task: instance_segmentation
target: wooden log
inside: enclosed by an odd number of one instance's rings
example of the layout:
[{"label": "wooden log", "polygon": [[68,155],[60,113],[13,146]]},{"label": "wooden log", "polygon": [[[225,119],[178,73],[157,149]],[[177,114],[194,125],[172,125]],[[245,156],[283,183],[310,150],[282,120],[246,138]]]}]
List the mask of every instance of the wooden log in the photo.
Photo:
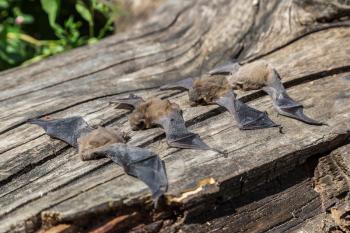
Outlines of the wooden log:
[{"label": "wooden log", "polygon": [[[91,229],[97,229],[90,221],[96,214],[108,219],[112,213],[113,217],[139,211],[145,218],[146,224],[156,219],[168,219],[178,211],[182,213],[218,199],[227,201],[244,195],[304,163],[311,156],[329,152],[347,143],[350,132],[349,114],[350,110],[350,81],[345,78],[350,72],[350,47],[346,46],[350,33],[349,22],[342,12],[347,12],[347,5],[328,3],[332,7],[324,7],[320,0],[310,1],[321,6],[315,9],[304,5],[299,1],[225,1],[203,1],[169,1],[162,6],[149,21],[128,32],[110,37],[95,45],[80,48],[35,64],[1,73],[0,100],[0,232],[32,232],[40,228],[68,222],[81,226],[92,224]],[[276,116],[269,98],[260,92],[238,93],[241,98],[253,107],[268,112],[274,121],[284,126],[285,134],[281,134],[275,129],[252,131],[240,131],[230,115],[218,106],[189,107],[187,93],[175,91],[160,91],[155,87],[191,76],[199,76],[218,64],[234,57],[238,57],[243,63],[263,58],[277,69],[291,96],[303,104],[308,115],[329,124],[321,127],[309,126],[288,118]],[[153,212],[149,192],[143,183],[124,174],[123,170],[106,159],[85,162],[81,161],[75,150],[60,141],[49,139],[40,128],[25,123],[28,119],[47,115],[57,118],[81,114],[92,126],[101,125],[120,128],[129,133],[132,138],[130,144],[150,148],[164,159],[168,170],[169,190],[166,197],[167,203],[161,213]],[[164,140],[164,133],[158,128],[137,132],[131,131],[126,117],[129,111],[116,109],[107,103],[112,99],[126,96],[130,91],[143,96],[161,96],[179,104],[184,109],[184,117],[190,129],[200,135],[210,146],[229,151],[227,159],[212,151],[202,152],[168,148]],[[298,190],[308,190],[310,181],[305,181]],[[301,205],[314,197],[299,197]],[[283,222],[284,218],[276,216],[275,226]],[[265,230],[273,226],[265,225]],[[320,212],[310,212],[315,215]]]}]

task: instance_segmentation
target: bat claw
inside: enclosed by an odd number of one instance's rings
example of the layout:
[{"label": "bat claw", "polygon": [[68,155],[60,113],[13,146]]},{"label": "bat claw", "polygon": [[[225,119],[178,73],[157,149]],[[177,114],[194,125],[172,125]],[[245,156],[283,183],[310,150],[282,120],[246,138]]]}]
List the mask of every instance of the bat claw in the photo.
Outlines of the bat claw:
[{"label": "bat claw", "polygon": [[222,150],[211,148],[211,150],[216,152],[220,154],[223,154],[221,155],[225,158],[228,158],[228,152],[226,150]]},{"label": "bat claw", "polygon": [[158,192],[152,194],[152,198],[154,205],[154,209],[157,209],[159,206],[159,204],[164,202],[164,191],[160,191],[161,190],[157,191]]},{"label": "bat claw", "polygon": [[285,134],[283,130],[283,126],[279,126],[279,133],[281,134]]}]

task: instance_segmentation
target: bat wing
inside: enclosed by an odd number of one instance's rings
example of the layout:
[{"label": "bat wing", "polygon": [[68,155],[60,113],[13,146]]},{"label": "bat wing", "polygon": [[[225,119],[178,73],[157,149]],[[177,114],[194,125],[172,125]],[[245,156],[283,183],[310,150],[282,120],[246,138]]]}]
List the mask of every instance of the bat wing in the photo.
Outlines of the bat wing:
[{"label": "bat wing", "polygon": [[169,146],[188,149],[213,150],[208,146],[208,145],[204,143],[202,139],[196,134],[191,132],[186,128],[184,120],[181,113],[176,111],[174,111],[169,114],[158,119],[156,123],[162,126],[165,132],[167,141]]},{"label": "bat wing", "polygon": [[178,82],[168,84],[160,87],[160,90],[168,90],[179,89],[183,89],[188,90],[192,88],[193,84],[193,78],[188,78],[183,80],[182,80]]},{"label": "bat wing", "polygon": [[267,112],[262,112],[250,107],[241,101],[235,98],[234,93],[231,93],[227,95],[219,98],[215,102],[219,105],[225,107],[234,117],[240,129],[245,130],[249,130],[266,128],[275,127],[279,127],[279,125],[275,124],[268,116]]},{"label": "bat wing", "polygon": [[273,76],[271,81],[262,89],[270,95],[273,101],[274,106],[280,114],[289,117],[293,118],[308,124],[315,125],[323,125],[325,124],[310,118],[303,113],[303,106],[292,99],[287,93],[285,89],[277,72],[274,70]]},{"label": "bat wing", "polygon": [[96,152],[94,152],[101,156],[105,156],[111,158],[114,162],[123,167],[126,173],[141,180],[148,186],[152,193],[153,199],[156,205],[158,200],[167,190],[168,186],[168,182],[165,165],[163,161],[155,154],[149,150],[144,148],[134,147],[121,143],[116,143],[102,148]]},{"label": "bat wing", "polygon": [[118,99],[114,101],[111,101],[111,103],[116,103],[118,104],[117,108],[126,109],[132,109],[136,108],[136,106],[143,102],[144,102],[144,100],[143,98],[138,96],[134,94],[130,94],[127,98]]},{"label": "bat wing", "polygon": [[47,120],[37,119],[32,119],[28,120],[29,123],[39,125],[45,130],[46,134],[53,138],[59,139],[69,144],[74,147],[78,147],[77,139],[83,135],[92,131],[93,130],[82,117],[75,116],[77,117],[72,117],[60,119]]},{"label": "bat wing", "polygon": [[238,62],[236,61],[232,61],[232,62],[222,65],[220,65],[209,71],[209,74],[212,75],[222,74],[225,75],[231,74],[238,70],[240,66]]}]

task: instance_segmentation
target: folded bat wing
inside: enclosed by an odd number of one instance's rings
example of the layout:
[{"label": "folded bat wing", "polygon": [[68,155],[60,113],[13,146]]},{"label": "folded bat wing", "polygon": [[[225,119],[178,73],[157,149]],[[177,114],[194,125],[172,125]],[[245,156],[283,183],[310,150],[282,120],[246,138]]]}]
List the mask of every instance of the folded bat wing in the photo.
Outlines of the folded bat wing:
[{"label": "folded bat wing", "polygon": [[212,150],[208,145],[204,143],[202,139],[196,134],[189,131],[185,126],[185,122],[180,112],[174,111],[169,114],[165,116],[159,118],[156,123],[162,126],[165,132],[167,141],[169,146],[181,148],[193,149],[208,150]]},{"label": "folded bat wing", "polygon": [[160,87],[160,90],[170,90],[179,89],[190,90],[192,88],[193,84],[193,78],[188,78],[177,82],[168,84]]},{"label": "folded bat wing", "polygon": [[167,190],[168,186],[168,182],[165,165],[163,161],[155,154],[148,149],[130,146],[122,143],[117,143],[107,146],[106,146],[95,152],[99,155],[108,157],[112,159],[112,161],[123,167],[126,173],[141,180],[148,186],[152,193],[153,199],[156,205],[158,200]]},{"label": "folded bat wing", "polygon": [[143,98],[138,96],[134,94],[130,94],[127,98],[118,99],[110,102],[112,103],[116,103],[118,104],[117,108],[126,109],[133,109],[141,103],[145,101],[144,100]]},{"label": "folded bat wing", "polygon": [[54,138],[59,139],[69,144],[74,147],[78,147],[77,139],[83,135],[92,131],[93,130],[82,117],[75,116],[77,117],[72,117],[60,119],[45,120],[39,119],[32,119],[28,120],[29,123],[34,124],[41,126],[50,137]]},{"label": "folded bat wing", "polygon": [[289,117],[293,118],[308,124],[315,125],[324,125],[324,123],[316,121],[317,120],[312,119],[304,114],[303,110],[303,106],[292,99],[287,93],[285,89],[277,72],[274,70],[272,81],[265,86],[263,90],[270,95],[273,101],[274,106],[280,114]]},{"label": "folded bat wing", "polygon": [[232,62],[222,65],[220,65],[209,71],[209,74],[212,75],[221,75],[219,74],[226,75],[231,74],[238,70],[240,66],[238,62],[236,61],[232,61]]},{"label": "folded bat wing", "polygon": [[225,107],[234,117],[240,129],[245,130],[249,130],[266,128],[275,127],[279,127],[279,125],[275,124],[268,116],[267,112],[262,112],[250,107],[241,101],[237,100],[233,92],[231,92],[225,96],[218,98],[215,102],[219,105]]}]

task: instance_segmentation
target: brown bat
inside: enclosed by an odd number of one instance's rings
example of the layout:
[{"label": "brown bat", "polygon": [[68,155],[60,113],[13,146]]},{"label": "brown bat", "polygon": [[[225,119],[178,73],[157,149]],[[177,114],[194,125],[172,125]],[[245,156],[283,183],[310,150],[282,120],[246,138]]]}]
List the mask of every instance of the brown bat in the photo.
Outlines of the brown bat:
[{"label": "brown bat", "polygon": [[128,98],[116,100],[110,103],[116,103],[118,104],[117,108],[131,108],[135,110],[130,115],[128,119],[133,130],[148,129],[157,126],[161,126],[165,132],[168,145],[172,147],[192,149],[208,150],[212,150],[223,153],[206,145],[198,135],[189,131],[185,126],[185,122],[182,115],[182,111],[178,105],[167,100],[163,100],[159,98],[151,98],[145,101],[140,97],[133,94],[130,94]]},{"label": "brown bat", "polygon": [[220,74],[229,74],[229,81],[233,89],[237,89],[245,91],[262,89],[272,98],[274,107],[276,108],[279,114],[296,119],[305,123],[313,125],[323,125],[325,124],[317,121],[310,118],[303,113],[303,106],[292,99],[287,93],[281,81],[281,78],[276,70],[264,61],[259,61],[247,64],[240,66],[237,62],[218,67],[209,72],[211,75]]},{"label": "brown bat", "polygon": [[246,130],[258,129],[272,127],[278,127],[279,125],[275,124],[268,116],[266,112],[262,112],[250,107],[236,98],[235,94],[227,79],[222,76],[215,78],[207,75],[197,79],[189,78],[173,84],[166,85],[161,87],[162,90],[169,89],[184,89],[189,90],[189,98],[192,106],[200,104],[202,105],[217,104],[226,108],[234,117],[240,129]]},{"label": "brown bat", "polygon": [[109,157],[114,162],[123,167],[127,174],[136,177],[145,183],[151,190],[155,205],[157,205],[158,199],[167,191],[168,183],[164,162],[155,154],[148,149],[130,146],[126,145],[126,135],[110,128],[98,127],[96,130],[89,126],[85,120],[81,117],[76,116],[76,117],[49,120],[35,119],[28,120],[29,123],[35,124],[41,126],[50,137],[59,139],[78,149],[82,160],[89,160],[104,157]]}]

